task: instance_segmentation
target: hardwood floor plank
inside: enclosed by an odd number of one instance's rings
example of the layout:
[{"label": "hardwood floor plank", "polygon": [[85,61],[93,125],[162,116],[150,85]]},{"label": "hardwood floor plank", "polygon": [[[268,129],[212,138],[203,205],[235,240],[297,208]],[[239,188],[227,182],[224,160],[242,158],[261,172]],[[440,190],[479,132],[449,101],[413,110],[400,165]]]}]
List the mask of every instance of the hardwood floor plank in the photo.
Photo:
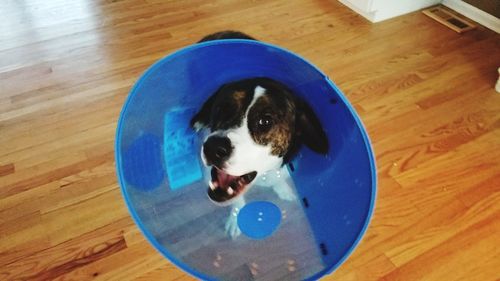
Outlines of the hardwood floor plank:
[{"label": "hardwood floor plank", "polygon": [[[165,264],[164,258],[150,246],[151,245],[145,241],[131,246],[121,251],[89,264],[83,266],[75,270],[67,271],[66,274],[54,280],[79,280],[86,279],[109,280],[132,280],[140,276],[145,272],[159,267]],[[182,273],[174,273],[174,276],[178,275],[182,276]],[[171,271],[178,270],[171,267]]]},{"label": "hardwood floor plank", "polygon": [[98,157],[75,162],[67,166],[59,167],[46,167],[49,171],[15,182],[13,179],[11,184],[5,184],[0,191],[0,199],[34,188],[71,175],[96,166],[105,162],[110,162],[113,158],[113,153],[107,153]]},{"label": "hardwood floor plank", "polygon": [[41,215],[45,230],[48,235],[52,245],[56,245],[90,231],[93,229],[101,227],[128,216],[128,213],[121,199],[121,193],[116,187],[112,190],[98,194],[90,198],[86,198],[76,204],[72,204],[60,209],[56,209]]},{"label": "hardwood floor plank", "polygon": [[32,279],[39,280],[53,279],[68,272],[73,271],[104,258],[117,252],[121,252],[126,248],[124,240],[122,235],[124,230],[134,227],[130,218],[124,218],[99,228],[96,228],[91,231],[57,245],[52,246],[42,250],[34,251],[30,254],[25,251],[25,256],[17,257],[18,261],[6,263],[2,268],[2,273],[6,280]]},{"label": "hardwood floor plank", "polygon": [[[444,243],[413,259],[408,263],[383,277],[383,280],[423,280],[441,280],[449,278],[452,273],[454,280],[466,280],[472,276],[481,280],[498,280],[498,273],[495,262],[500,256],[500,252],[496,247],[492,248],[487,246],[497,240],[497,234],[500,229],[500,222],[498,221],[499,211],[480,221],[447,240]],[[484,259],[487,263],[470,262],[478,259]],[[460,264],[460,267],[455,267],[456,264]],[[470,241],[475,241],[475,243],[470,243]],[[433,269],[428,271],[429,267]],[[498,198],[494,199],[498,202]]]}]

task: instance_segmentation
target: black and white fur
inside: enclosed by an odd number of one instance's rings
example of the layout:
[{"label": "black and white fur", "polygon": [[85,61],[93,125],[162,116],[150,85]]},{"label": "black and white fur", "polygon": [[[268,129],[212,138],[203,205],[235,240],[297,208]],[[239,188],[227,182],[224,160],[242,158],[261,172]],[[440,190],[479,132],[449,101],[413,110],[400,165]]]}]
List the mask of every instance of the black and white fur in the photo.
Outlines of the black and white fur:
[{"label": "black and white fur", "polygon": [[[208,99],[191,121],[191,126],[198,131],[205,129],[209,131],[201,151],[201,157],[205,165],[212,168],[211,173],[212,179],[207,190],[209,197],[219,205],[232,205],[231,213],[226,223],[226,232],[233,238],[240,234],[236,218],[238,211],[245,205],[244,194],[252,185],[271,188],[282,200],[293,200],[296,196],[287,181],[290,176],[284,164],[290,162],[302,143],[314,151],[323,154],[328,153],[328,141],[319,121],[311,108],[282,83],[265,77],[255,77],[225,84]],[[225,31],[206,36],[199,42],[222,39],[255,39],[242,33],[233,31]]]}]

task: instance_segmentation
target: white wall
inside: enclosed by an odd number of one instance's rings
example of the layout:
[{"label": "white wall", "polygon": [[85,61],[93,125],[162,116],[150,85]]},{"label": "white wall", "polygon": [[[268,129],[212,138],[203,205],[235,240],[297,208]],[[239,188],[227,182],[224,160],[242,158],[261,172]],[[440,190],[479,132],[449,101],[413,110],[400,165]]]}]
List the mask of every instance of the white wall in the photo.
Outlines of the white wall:
[{"label": "white wall", "polygon": [[374,14],[371,10],[372,2],[374,0],[337,0],[340,2],[351,9],[352,10],[366,18],[371,21],[374,22]]},{"label": "white wall", "polygon": [[408,13],[415,11],[431,6],[435,5],[441,2],[440,0],[374,0],[373,3],[372,9],[374,12],[374,22],[377,22]]},{"label": "white wall", "polygon": [[373,22],[377,22],[401,15],[408,13],[427,7],[438,4],[442,0],[338,0],[342,3],[363,16]]}]

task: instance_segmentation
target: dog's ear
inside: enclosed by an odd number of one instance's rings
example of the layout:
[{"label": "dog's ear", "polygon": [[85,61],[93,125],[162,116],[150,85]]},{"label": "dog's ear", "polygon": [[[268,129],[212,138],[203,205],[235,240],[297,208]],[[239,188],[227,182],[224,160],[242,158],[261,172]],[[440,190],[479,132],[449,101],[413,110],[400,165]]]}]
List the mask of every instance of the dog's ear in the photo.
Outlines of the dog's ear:
[{"label": "dog's ear", "polygon": [[310,106],[305,102],[301,100],[296,100],[296,133],[298,138],[300,142],[304,144],[314,151],[321,154],[327,154],[329,149],[329,143],[326,135],[318,118]]},{"label": "dog's ear", "polygon": [[217,91],[208,99],[205,102],[198,113],[195,114],[192,118],[190,122],[190,126],[196,131],[199,131],[204,128],[207,128],[210,123],[210,119],[213,105],[217,95],[219,91]]}]

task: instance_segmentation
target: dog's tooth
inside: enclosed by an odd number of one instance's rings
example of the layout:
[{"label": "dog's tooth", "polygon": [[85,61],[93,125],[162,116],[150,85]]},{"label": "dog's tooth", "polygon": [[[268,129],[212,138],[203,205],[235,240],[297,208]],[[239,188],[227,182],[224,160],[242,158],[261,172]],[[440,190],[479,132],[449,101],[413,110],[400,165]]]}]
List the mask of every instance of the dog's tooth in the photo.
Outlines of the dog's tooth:
[{"label": "dog's tooth", "polygon": [[230,187],[228,187],[227,192],[229,195],[233,195],[234,194],[234,190]]},{"label": "dog's tooth", "polygon": [[215,182],[211,182],[210,180],[209,185],[211,190],[215,190],[217,186],[216,187],[217,183]]}]

